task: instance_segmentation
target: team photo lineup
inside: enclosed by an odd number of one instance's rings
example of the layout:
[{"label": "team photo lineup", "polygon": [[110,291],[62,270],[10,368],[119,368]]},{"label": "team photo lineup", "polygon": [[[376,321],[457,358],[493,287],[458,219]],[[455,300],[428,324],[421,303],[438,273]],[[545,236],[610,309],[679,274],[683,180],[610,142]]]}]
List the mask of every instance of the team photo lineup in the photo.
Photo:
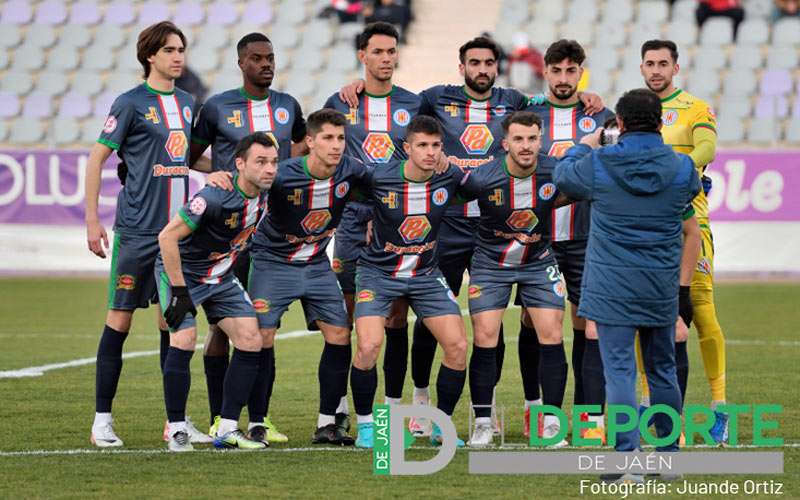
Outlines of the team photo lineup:
[{"label": "team photo lineup", "polygon": [[[579,417],[595,424],[584,436],[606,443],[604,404],[634,404],[641,414],[650,405],[667,404],[679,412],[686,397],[689,367],[687,342],[699,342],[708,387],[690,388],[705,394],[715,415],[711,435],[720,446],[727,442],[728,414],[715,410],[726,403],[725,340],[714,307],[712,234],[706,197],[712,183],[703,173],[716,151],[716,118],[709,103],[675,86],[680,46],[655,37],[641,45],[641,88],[627,91],[617,103],[606,103],[589,89],[578,91],[586,55],[576,40],[554,40],[544,53],[545,93],[531,95],[495,85],[501,49],[489,36],[467,37],[451,64],[457,64],[464,84],[407,90],[392,83],[401,48],[397,28],[385,22],[367,24],[356,40],[364,77],[332,92],[322,110],[303,110],[291,93],[271,89],[278,55],[266,33],[248,33],[235,46],[243,84],[209,98],[196,110],[192,96],[174,85],[185,68],[187,40],[178,26],[164,20],[140,32],[136,48],[146,81],[116,98],[89,157],[86,178],[87,245],[93,254],[111,261],[108,308],[97,351],[95,412],[90,442],[99,448],[124,447],[125,429],[113,423],[112,406],[122,371],[122,352],[135,311],[156,303],[166,420],[163,435],[168,451],[190,451],[198,444],[253,450],[288,441],[373,448],[373,407],[379,382],[385,386],[385,404],[400,404],[410,359],[414,405],[432,405],[451,416],[460,400],[473,408],[472,428],[459,428],[459,446],[492,447],[506,424],[547,439],[560,434],[559,419],[535,412],[538,405],[563,406],[569,369],[574,377],[573,404],[596,405],[600,410]],[[280,381],[274,344],[284,313],[298,300],[309,330],[318,330],[325,340],[318,367],[319,407],[316,423],[309,419],[307,436],[287,436],[280,431],[281,401],[271,396]],[[626,230],[653,238],[630,258],[653,271],[627,279],[612,238],[590,237],[591,224],[610,224],[599,194],[616,182],[643,197],[660,197],[659,230],[650,233],[636,223],[638,206],[629,204]],[[508,308],[518,308],[519,401],[496,401],[506,352],[502,316]],[[637,147],[670,173],[621,180],[593,157]],[[210,325],[201,350],[210,414],[187,417],[191,362],[199,339],[196,317],[202,308]],[[112,242],[98,216],[101,170],[113,152],[119,157],[118,174],[123,186],[118,198]],[[635,364],[618,359],[628,349],[607,340],[624,324],[638,328]],[[441,428],[425,419],[410,419],[408,431],[436,446],[442,439]],[[524,404],[524,421],[502,423],[497,406]],[[189,197],[189,169],[208,174],[206,187]],[[469,339],[456,297],[466,291],[473,338]],[[571,315],[572,350],[568,357],[564,344],[564,313]],[[637,439],[617,439],[617,451],[638,450]],[[638,374],[641,398],[633,402],[628,393]],[[658,435],[668,435],[672,426],[658,421]],[[632,298],[638,288],[646,293],[646,305]],[[431,390],[437,347],[442,354]],[[662,451],[678,450],[683,436]],[[246,425],[238,424],[246,406]],[[688,333],[693,322],[699,338]]]}]

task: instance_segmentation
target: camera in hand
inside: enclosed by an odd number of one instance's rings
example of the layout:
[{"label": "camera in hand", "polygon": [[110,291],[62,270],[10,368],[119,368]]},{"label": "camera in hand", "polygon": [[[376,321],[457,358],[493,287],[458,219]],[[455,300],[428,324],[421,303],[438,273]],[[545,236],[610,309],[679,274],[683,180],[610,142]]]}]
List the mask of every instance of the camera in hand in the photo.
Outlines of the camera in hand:
[{"label": "camera in hand", "polygon": [[604,146],[609,145],[617,144],[619,140],[620,135],[620,131],[618,127],[617,129],[616,123],[612,127],[608,127],[603,130],[601,134],[600,140],[600,144]]}]

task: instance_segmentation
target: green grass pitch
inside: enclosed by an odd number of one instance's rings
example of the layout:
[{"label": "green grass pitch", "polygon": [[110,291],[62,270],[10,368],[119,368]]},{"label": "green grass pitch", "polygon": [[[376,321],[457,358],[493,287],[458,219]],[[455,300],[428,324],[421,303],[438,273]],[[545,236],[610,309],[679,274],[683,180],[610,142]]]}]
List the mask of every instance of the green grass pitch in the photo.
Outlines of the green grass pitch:
[{"label": "green grass pitch", "polygon": [[[217,452],[211,451],[177,456],[158,451],[166,449],[161,437],[165,413],[157,354],[126,360],[114,408],[116,428],[126,444],[124,453],[98,453],[88,443],[94,403],[94,364],[62,368],[29,378],[0,378],[0,415],[4,434],[0,447],[0,497],[7,498],[124,498],[181,497],[218,498],[242,496],[312,498],[445,497],[578,498],[580,479],[597,479],[593,476],[472,476],[467,473],[467,454],[461,451],[444,471],[425,477],[378,477],[371,474],[372,458],[369,452],[326,448],[308,450],[318,407],[317,365],[322,346],[321,336],[317,335],[277,341],[277,381],[271,405],[271,418],[291,440],[261,453]],[[689,481],[772,480],[784,483],[784,497],[800,498],[800,377],[799,360],[800,285],[788,283],[720,283],[715,294],[718,311],[728,342],[728,401],[743,404],[776,403],[784,405],[778,435],[784,439],[785,474],[773,476],[688,476]],[[104,317],[106,286],[105,280],[65,278],[61,279],[0,279],[0,372],[94,357]],[[516,349],[518,310],[506,313],[506,360],[497,398],[506,411],[507,441],[521,443],[522,394]],[[153,310],[137,312],[125,352],[154,351],[159,348]],[[708,404],[708,385],[704,375],[695,331],[690,342],[691,370],[687,404]],[[202,359],[199,353],[194,357],[188,414],[205,425],[208,417]],[[460,436],[467,438],[468,387],[454,415]],[[293,307],[284,319],[282,332],[304,329],[299,307]],[[751,419],[743,419],[743,441],[750,442]],[[433,455],[429,450],[410,451],[410,457],[420,459]],[[405,400],[410,402],[410,372],[406,381]],[[565,400],[571,406],[571,375]],[[377,401],[382,401],[382,372],[380,378]],[[565,325],[566,337],[571,337],[569,325]],[[200,324],[201,337],[207,326]],[[37,450],[42,453],[13,453]]]}]

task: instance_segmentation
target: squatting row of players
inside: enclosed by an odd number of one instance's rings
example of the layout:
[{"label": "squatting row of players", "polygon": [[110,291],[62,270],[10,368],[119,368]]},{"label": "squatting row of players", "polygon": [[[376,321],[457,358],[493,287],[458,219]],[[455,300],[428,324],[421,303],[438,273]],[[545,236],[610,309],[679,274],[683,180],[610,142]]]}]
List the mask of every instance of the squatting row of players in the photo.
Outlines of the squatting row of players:
[{"label": "squatting row of players", "polygon": [[[467,41],[458,52],[463,85],[438,85],[416,94],[391,83],[398,56],[398,34],[390,24],[369,24],[358,38],[358,57],[365,67],[364,78],[340,90],[306,120],[295,98],[272,88],[276,57],[268,37],[256,32],[243,37],[236,46],[244,85],[209,98],[195,117],[193,98],[173,84],[184,68],[186,39],[177,26],[165,21],[144,29],[137,42],[137,55],[146,81],[116,99],[88,162],[86,218],[89,250],[104,258],[110,244],[96,211],[102,166],[114,150],[122,161],[109,286],[108,311],[97,354],[96,411],[90,440],[99,447],[123,446],[114,429],[111,410],[122,368],[122,351],[134,311],[160,300],[161,362],[167,418],[163,435],[171,451],[191,450],[193,442],[212,442],[219,447],[259,448],[288,440],[269,419],[269,405],[276,378],[274,340],[282,316],[292,302],[300,299],[309,329],[320,329],[325,341],[319,365],[320,406],[313,442],[372,447],[372,408],[378,381],[376,362],[385,339],[384,374],[386,403],[400,402],[408,363],[408,306],[416,313],[411,356],[414,404],[429,404],[428,388],[437,343],[445,354],[436,379],[438,408],[451,416],[461,395],[469,369],[470,394],[476,418],[470,445],[489,445],[498,429],[494,395],[502,369],[505,349],[502,320],[514,283],[521,311],[518,347],[525,405],[523,433],[529,436],[531,405],[562,405],[568,370],[562,332],[565,297],[572,303],[574,403],[603,405],[605,397],[602,363],[594,326],[577,315],[589,223],[588,202],[569,202],[550,178],[555,164],[575,143],[597,138],[601,127],[614,119],[596,95],[577,92],[586,54],[576,41],[558,40],[545,51],[547,95],[528,97],[513,89],[496,87],[498,47],[483,36]],[[712,247],[705,194],[700,192],[685,215],[684,232],[699,224],[703,242],[700,260],[681,267],[681,308],[676,348],[680,389],[685,396],[688,368],[686,342],[692,307],[714,408],[725,402],[725,348],[712,301]],[[677,47],[671,41],[653,40],[643,45],[641,69],[645,84],[662,98],[663,141],[691,157],[700,175],[715,155],[715,114],[705,102],[673,86],[679,68]],[[199,431],[186,415],[191,360],[196,346],[196,307],[202,304],[211,325],[203,355],[210,411],[210,433]],[[465,270],[469,272],[469,308],[475,337],[469,364],[465,329],[456,299]],[[207,186],[188,200],[188,169],[210,173]],[[426,421],[410,421],[410,431],[440,441],[440,430]],[[545,416],[533,429],[545,438],[560,431],[554,417]],[[357,441],[351,437],[347,394],[348,374],[358,426]],[[712,434],[719,443],[727,438],[727,415],[717,412]],[[585,437],[603,439],[603,414],[585,416],[599,425]],[[249,424],[245,433],[237,427],[242,407],[248,407]],[[333,264],[325,251],[336,232]],[[350,345],[354,317],[357,343],[354,357]],[[649,405],[646,383],[642,405]]]}]

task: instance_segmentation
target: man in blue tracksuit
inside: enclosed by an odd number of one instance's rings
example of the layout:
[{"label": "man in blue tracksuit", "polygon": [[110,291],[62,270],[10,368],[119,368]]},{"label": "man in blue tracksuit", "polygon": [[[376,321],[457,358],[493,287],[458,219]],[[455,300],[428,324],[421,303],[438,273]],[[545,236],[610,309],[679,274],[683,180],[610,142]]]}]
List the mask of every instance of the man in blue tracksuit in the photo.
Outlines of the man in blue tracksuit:
[{"label": "man in blue tracksuit", "polygon": [[[675,326],[679,310],[679,272],[682,255],[682,227],[684,219],[692,223],[691,201],[702,187],[690,157],[675,152],[661,139],[661,104],[657,95],[645,88],[629,91],[619,100],[616,111],[621,135],[619,144],[599,148],[601,130],[584,137],[579,144],[570,149],[556,167],[553,176],[557,189],[572,199],[590,200],[591,204],[591,222],[579,315],[596,322],[606,382],[607,404],[636,406],[635,382],[636,368],[634,349],[635,333],[639,329],[652,402],[670,405],[680,413],[681,397],[677,383],[674,349]],[[639,427],[633,431],[617,434],[616,451],[631,451],[639,448]],[[671,433],[670,419],[658,417],[656,424],[659,437]],[[658,451],[676,451],[678,447],[677,441]]]}]

